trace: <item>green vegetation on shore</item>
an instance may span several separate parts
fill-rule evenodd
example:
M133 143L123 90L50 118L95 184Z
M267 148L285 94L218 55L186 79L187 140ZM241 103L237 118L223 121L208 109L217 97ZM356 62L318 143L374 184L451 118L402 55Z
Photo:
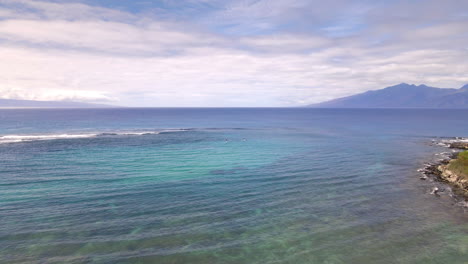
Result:
M451 162L447 168L456 173L464 178L468 179L468 151L464 151L459 153L457 159Z

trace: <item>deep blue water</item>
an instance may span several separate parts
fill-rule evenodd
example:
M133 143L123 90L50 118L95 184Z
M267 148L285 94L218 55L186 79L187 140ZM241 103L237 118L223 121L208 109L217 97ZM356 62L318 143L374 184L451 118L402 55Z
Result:
M437 153L450 151L430 143L445 137L468 137L468 110L324 109L185 109L28 109L0 109L0 263L339 263L468 263L468 218L464 208L443 192L440 198L430 194L430 189L437 183L419 180L418 168L438 158Z

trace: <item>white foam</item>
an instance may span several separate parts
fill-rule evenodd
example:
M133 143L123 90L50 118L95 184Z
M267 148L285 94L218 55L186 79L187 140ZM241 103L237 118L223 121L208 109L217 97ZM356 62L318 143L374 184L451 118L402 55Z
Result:
M468 138L456 137L452 138L447 138L435 140L435 139L432 140L432 144L438 146L449 148L452 143L459 142L464 142L462 143L468 142Z
M456 205L466 208L468 208L468 201L461 201L457 203L456 204Z
M30 135L6 135L0 136L0 144L13 143L23 142L40 141L48 140L67 139L77 139L86 138L101 137L124 136L135 136L152 135L156 135L160 133L160 131L120 131L116 132L91 133L81 134L52 134Z
M0 136L0 144L5 143L27 142L30 141L50 140L59 139L64 139L83 138L87 138L94 137L98 134L50 134L46 135L8 135Z
M444 139L440 140L438 144L448 144L456 142L468 142L468 138L455 137L457 138Z
M61 134L53 135L55 134L51 135L11 135L1 136L0 138L4 139L21 140L28 140L33 139L31 140L38 139L51 139L70 138L82 138L96 136L96 134Z
M160 133L161 132L152 132L147 131L143 132L125 132L109 133L105 133L99 134L104 136L107 135L126 136L133 136L150 135L156 135Z
M123 130L113 131L106 131L87 133L76 133L70 134L66 133L60 134L41 134L19 135L0 135L0 144L13 143L24 142L39 141L46 140L69 139L91 138L96 137L104 137L127 136L136 136L153 135L157 135L161 133L174 132L186 132L192 129L163 129L161 130L153 130L127 131Z

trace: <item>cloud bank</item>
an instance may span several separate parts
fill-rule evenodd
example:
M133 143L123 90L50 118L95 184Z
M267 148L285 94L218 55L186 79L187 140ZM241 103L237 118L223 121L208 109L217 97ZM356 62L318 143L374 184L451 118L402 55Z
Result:
M144 1L118 6L110 6L101 1L62 2L23 0L0 0L0 98L44 100L69 100L91 102L107 102L128 106L295 106L313 103L404 82L456 88L468 83L468 3L464 1L349 1L264 0L256 1L177 1L158 6Z

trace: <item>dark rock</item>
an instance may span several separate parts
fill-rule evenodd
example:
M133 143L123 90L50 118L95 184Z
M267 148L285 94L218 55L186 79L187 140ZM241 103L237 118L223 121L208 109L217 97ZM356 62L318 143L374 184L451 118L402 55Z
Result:
M449 147L451 148L460 149L468 149L468 142L454 142L452 143L451 143Z

